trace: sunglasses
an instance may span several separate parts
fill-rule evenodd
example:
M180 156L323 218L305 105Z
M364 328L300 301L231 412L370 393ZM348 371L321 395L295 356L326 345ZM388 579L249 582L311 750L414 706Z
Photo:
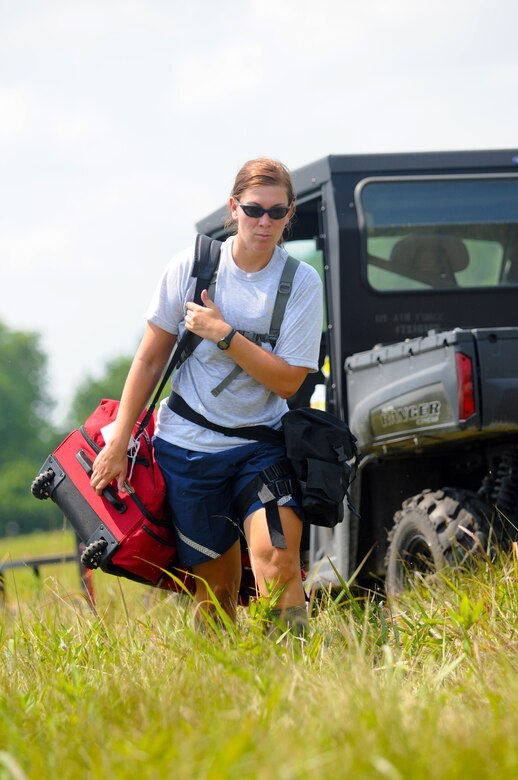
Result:
M256 205L243 204L236 199L237 205L241 207L246 216L255 219L260 219L265 213L273 220L280 220L284 218L290 210L291 206L274 206L268 209L263 208L262 206Z

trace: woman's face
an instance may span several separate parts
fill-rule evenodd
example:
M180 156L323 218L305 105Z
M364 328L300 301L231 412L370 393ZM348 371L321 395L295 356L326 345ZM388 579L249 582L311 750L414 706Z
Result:
M242 193L239 198L230 197L230 208L233 219L237 222L237 241L239 245L251 252L264 254L268 253L272 254L284 231L293 211L293 205L289 203L286 189L279 185L250 187ZM266 210L277 206L290 208L286 215L280 219L275 219L266 213L259 217L251 217L246 215L241 205L246 206L259 206Z

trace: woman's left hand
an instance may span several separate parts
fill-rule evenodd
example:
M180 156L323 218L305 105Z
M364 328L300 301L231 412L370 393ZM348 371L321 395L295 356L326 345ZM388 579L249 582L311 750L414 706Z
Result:
M203 290L201 294L201 298L203 305L199 305L192 301L186 304L185 326L187 330L192 332L201 337L216 342L225 337L230 329L230 325L226 323L218 307L209 297L207 290Z

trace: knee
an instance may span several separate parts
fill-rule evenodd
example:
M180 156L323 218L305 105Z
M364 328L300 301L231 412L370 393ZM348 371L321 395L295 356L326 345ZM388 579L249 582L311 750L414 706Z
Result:
M215 598L220 605L227 611L232 611L237 603L240 583L240 579L233 577L225 577L223 578L204 580L206 579L200 579L196 581L196 600L208 604Z
M300 577L300 562L297 554L297 557L288 549L281 549L271 546L251 551L257 573L261 575L264 580L280 585L285 585L294 579Z
M226 578L210 582L204 581L198 581L196 585L196 590L197 596L209 600L212 593L220 603L224 603L229 600L236 601L240 583L239 579L233 578Z

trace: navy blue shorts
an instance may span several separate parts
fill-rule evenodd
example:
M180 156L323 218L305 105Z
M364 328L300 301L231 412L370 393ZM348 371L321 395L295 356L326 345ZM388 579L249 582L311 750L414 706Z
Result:
M242 522L249 514L263 506L259 498L253 500L245 513L245 517L239 517L235 507L236 500L240 493L265 468L286 457L285 449L281 446L256 442L235 447L229 450L210 453L197 452L178 447L156 436L153 442L156 459L166 481L168 498L176 533L179 563L186 567L196 565L218 557L232 547L242 532ZM297 502L291 497L278 500L283 505L297 507Z

